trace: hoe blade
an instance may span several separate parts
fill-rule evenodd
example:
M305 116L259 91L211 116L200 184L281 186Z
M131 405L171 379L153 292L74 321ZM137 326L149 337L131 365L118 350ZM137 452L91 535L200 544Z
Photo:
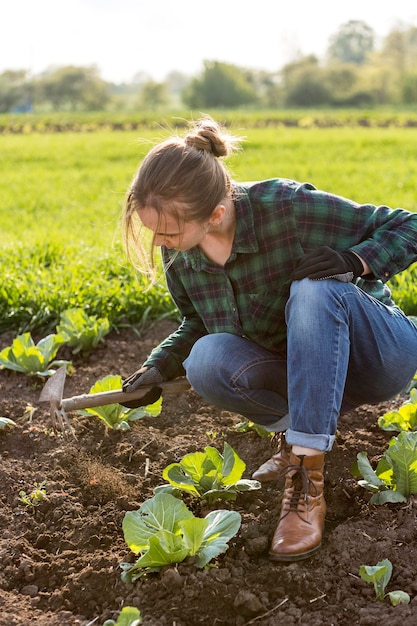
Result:
M50 402L52 406L59 408L62 401L66 377L66 366L64 365L57 370L55 374L50 377L45 384L40 395L39 402Z

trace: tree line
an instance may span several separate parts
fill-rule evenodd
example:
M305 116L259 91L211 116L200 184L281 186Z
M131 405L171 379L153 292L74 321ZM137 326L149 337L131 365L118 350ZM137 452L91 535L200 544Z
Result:
M28 70L7 70L0 74L0 113L32 111L39 112L55 111L152 110L186 107L193 109L252 107L261 108L308 107L326 106L335 107L351 107L387 105L412 105L417 103L417 26L396 26L376 47L376 35L372 28L363 21L352 20L341 25L335 34L330 36L324 60L312 55L300 56L275 72L249 69L218 61L205 60L201 74L191 77L177 71L171 72L163 82L156 82L145 72L139 72L130 83L122 84L109 83L103 80L96 66L68 66L51 68L40 75L32 76Z

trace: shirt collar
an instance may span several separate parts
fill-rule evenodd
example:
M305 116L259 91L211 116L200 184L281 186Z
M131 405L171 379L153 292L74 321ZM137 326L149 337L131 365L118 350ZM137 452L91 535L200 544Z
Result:
M237 253L250 253L257 252L259 247L254 226L253 208L249 196L247 187L235 185L233 193L236 216L236 230L230 260L235 260ZM204 255L198 246L182 253L185 268L190 267L196 271L201 271L202 268L207 269L207 261ZM210 264L211 271L213 271L214 265Z

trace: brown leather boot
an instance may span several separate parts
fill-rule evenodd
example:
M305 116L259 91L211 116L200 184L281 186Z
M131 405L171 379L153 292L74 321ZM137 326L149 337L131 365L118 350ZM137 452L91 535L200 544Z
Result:
M266 482L279 479L282 475L283 470L287 467L289 463L291 447L285 442L285 433L279 433L279 438L280 436L277 452L257 469L252 475L252 479L262 482Z
M326 510L326 505L323 494L324 480L323 474L324 464L324 453L311 456L297 456L291 452L289 465L285 468L286 480L279 523L272 540L269 556L272 560L283 561L295 561L308 558L320 548Z

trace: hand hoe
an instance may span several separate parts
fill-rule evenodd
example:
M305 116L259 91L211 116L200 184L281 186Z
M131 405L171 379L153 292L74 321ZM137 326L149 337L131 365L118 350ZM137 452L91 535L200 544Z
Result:
M57 370L47 381L42 390L39 400L41 402L49 402L51 411L52 418L60 430L65 431L65 425L72 431L71 427L66 414L66 411L89 408L114 404L136 400L141 398L154 387L161 387L163 396L166 393L180 393L190 389L190 385L185 377L175 379L153 385L142 386L133 392L128 393L121 390L112 390L103 392L78 395L68 398L63 398L66 375L66 366L64 365Z

